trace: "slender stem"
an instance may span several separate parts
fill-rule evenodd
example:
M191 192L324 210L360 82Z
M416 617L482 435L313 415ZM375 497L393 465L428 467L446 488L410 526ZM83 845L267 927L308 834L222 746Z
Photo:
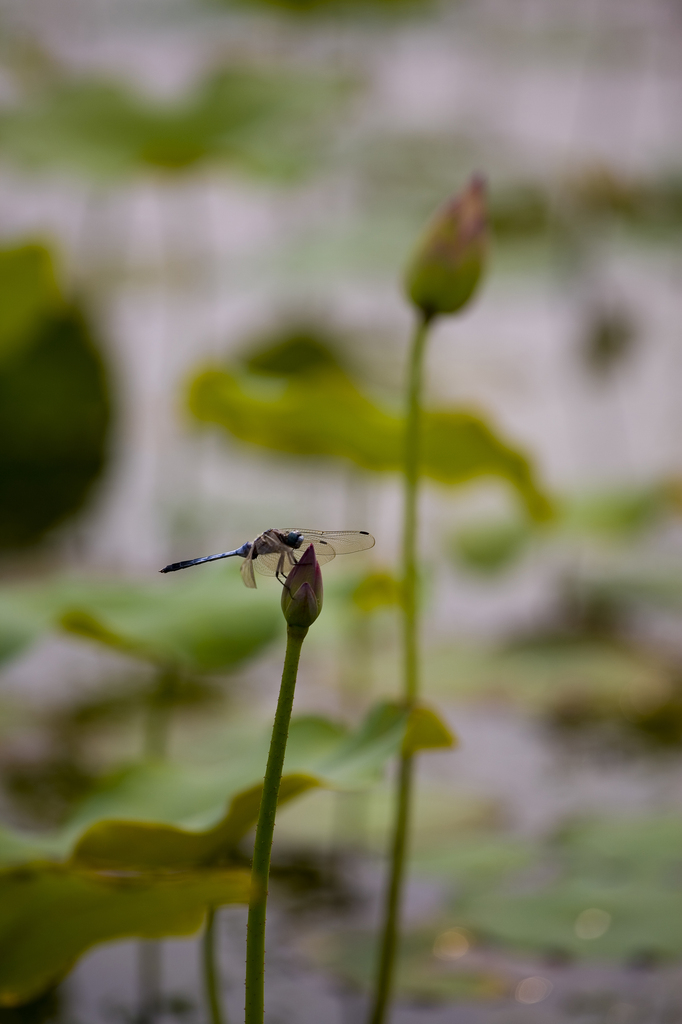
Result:
M216 907L211 907L208 912L205 931L203 939L203 970L205 990L210 1013L210 1024L226 1024L226 1018L221 1005L219 980L216 959Z
M404 676L404 699L410 703L416 699L419 689L418 638L418 579L416 549L418 522L418 485L421 439L421 402L423 357L428 334L430 318L422 317L417 325L413 340L409 366L408 403L404 457L404 497L403 554Z
M156 1018L160 1011L162 963L162 944L155 941L142 941L137 944L137 958L139 997L139 1018L140 1024L151 1024Z
M404 456L403 593L403 632L404 700L408 709L415 703L419 690L418 621L418 578L416 548L418 525L418 489L421 435L421 400L423 359L430 318L425 316L418 322L413 338L409 368L408 401ZM384 1024L391 995L397 949L412 794L413 758L411 754L402 754L397 778L395 823L392 843L390 872L385 895L384 919L376 986L370 1017L371 1024Z
M143 753L146 758L165 758L167 751L170 719L169 714L169 698L175 685L176 675L172 667L160 670L153 690L147 703L144 736ZM154 940L146 940L137 943L138 972L140 989L140 1019L143 1024L150 1024L158 1014L161 999L162 943Z
M144 743L144 755L149 758L157 758L162 759L167 756L170 727L170 702L177 684L177 674L174 668L170 667L160 670L153 690L149 696L145 726Z
M307 633L307 628L287 626L287 644L279 696L273 728L255 837L247 931L245 1024L262 1024L264 1015L264 983L265 927L271 853L277 804L302 643Z

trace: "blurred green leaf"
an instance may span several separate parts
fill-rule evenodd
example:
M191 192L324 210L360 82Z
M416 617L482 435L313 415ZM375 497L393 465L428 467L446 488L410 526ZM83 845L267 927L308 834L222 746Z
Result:
M122 653L131 654L148 658L149 654L142 645L130 641L109 629L87 612L80 610L64 611L59 620L59 625L67 632L102 644Z
M329 133L329 113L347 93L347 84L334 77L285 71L234 69L212 74L190 94L175 101L163 103L137 95L122 84L88 77L51 85L49 92L29 99L24 106L0 114L0 156L35 170L65 170L107 180L128 176L145 169L169 172L183 171L207 159L220 159L247 173L287 178L300 174L319 154L320 143Z
M32 243L0 251L0 549L36 542L50 528L80 508L104 465L110 412L109 389L101 356L80 310L59 296L48 251Z
M347 459L364 468L376 472L399 471L402 465L403 419L375 405L342 370L322 368L302 376L283 378L277 395L254 375L232 373L225 369L206 369L192 381L189 396L190 411L199 421L216 424L243 441L273 450L301 456L321 456ZM460 484L482 476L501 476L515 488L531 517L542 520L551 514L549 502L538 488L528 459L501 441L480 417L464 412L437 411L425 413L422 445L424 474L446 485Z
M682 864L682 819L673 815L658 818L601 820L575 824L535 849L535 870L525 869L519 885L512 874L495 887L487 886L467 895L461 888L457 903L460 922L489 938L522 950L560 953L599 960L678 957L682 951L682 899L677 882ZM581 914L600 918L599 927L581 931Z
M431 693L436 697L472 701L501 701L536 716L543 716L568 702L585 699L594 707L610 708L613 715L632 705L645 707L651 700L669 692L669 675L659 656L645 651L634 651L632 646L581 638L556 639L531 636L497 649L447 646L426 653Z
M402 602L402 587L399 581L390 573L385 571L377 571L369 573L361 579L352 592L351 599L354 605L365 614L369 614L382 608L400 606Z
M440 749L450 749L457 746L457 740L447 725L433 709L418 705L411 710L408 720L402 744L402 754L412 754L421 750Z
M262 782L232 797L226 816L213 828L203 832L193 832L173 826L140 822L116 821L103 821L91 826L78 841L71 857L71 863L75 866L100 870L180 870L197 869L229 861L239 843L257 821L262 793ZM312 776L287 774L282 777L278 801L278 806L319 785L319 781Z
M6 591L0 591L0 665L19 654L38 638L42 632L46 630L49 624L45 616L38 614L35 610L19 605L12 599L12 595Z
M213 0L224 5L231 5L235 2L238 6L275 8L296 15L311 16L328 14L335 15L353 15L360 16L379 13L384 14L409 14L421 10L431 2L431 0Z
M95 944L132 937L157 938L192 934L201 928L207 907L248 901L249 874L241 869L118 876L100 874L63 865L37 863L0 873L0 1005L10 1006L29 1001L64 976L83 953Z
M626 539L642 532L660 520L669 507L669 501L665 486L656 485L648 488L623 489L585 495L567 500L564 504L561 516L561 523L566 529L618 539Z
M198 857L201 863L214 851L231 849L255 820L259 792L267 756L269 735L254 735L239 728L225 740L231 756L227 762L209 765L151 761L123 769L100 781L98 788L86 798L59 832L36 836L5 829L0 832L0 863L17 863L32 857L68 857L72 850L98 849L101 842L114 844L124 857L128 848L140 857L161 858L167 850L177 856ZM306 716L292 720L284 770L289 779L290 799L317 785L339 789L364 789L380 780L389 759L399 754L409 722L409 715L401 705L383 702L371 708L361 725L354 732L319 716ZM414 749L425 749L444 739L443 727L429 711L417 730ZM140 836L137 846L132 842L131 835Z
M468 893L477 890L488 891L492 885L504 880L514 873L531 867L537 858L537 849L530 840L487 834L459 835L456 842L449 841L446 845L433 845L416 853L414 860L415 872L443 879L455 879L456 885L466 887Z
M252 344L249 351L243 354L242 361L245 369L254 374L285 378L295 376L313 374L327 370L332 371L341 369L341 361L336 350L339 346L325 336L324 331L312 326L300 325L290 327L283 332L279 331L272 337L261 338Z
M464 916L464 921L488 937L518 949L558 953L600 960L626 960L638 957L679 957L682 950L682 896L679 892L643 885L595 885L576 878L557 885L545 892L514 895L491 894L480 897ZM587 940L576 933L578 916L593 909L607 915L609 923L604 933Z
M400 997L414 1004L432 1007L440 1002L456 1003L480 1000L498 1000L509 994L513 982L498 969L473 967L466 963L444 963L433 956L434 931L411 930L401 936L396 966L396 989ZM307 951L315 961L342 978L354 988L371 992L375 977L376 937L367 933L337 929L333 934L316 935L314 945Z
M281 616L270 594L245 592L238 574L220 571L185 581L164 579L163 583L154 585L114 584L82 584L80 590L73 588L71 602L65 592L58 621L62 629L115 650L161 665L168 665L193 671L222 671L232 668L258 652L281 632Z
M29 861L52 855L54 847L54 837L49 835L44 843L42 837L26 832L22 832L3 825L0 829L0 866L24 864Z
M63 300L58 288L50 255L45 247L36 243L27 243L0 250L0 366L15 354L18 348L32 343L43 321L50 318L63 308Z
M494 575L510 567L521 554L524 548L532 538L532 530L528 524L518 520L492 520L469 524L459 529L453 540L453 552L457 561L471 571L482 574Z

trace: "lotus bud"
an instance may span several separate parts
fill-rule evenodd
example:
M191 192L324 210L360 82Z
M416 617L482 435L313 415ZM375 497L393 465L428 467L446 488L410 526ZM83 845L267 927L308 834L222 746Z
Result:
M317 619L322 608L323 598L323 590L321 570L316 558L314 547L311 543L298 562L291 570L288 575L282 591L282 610L288 625L306 629Z
M475 292L485 265L488 237L485 180L476 174L462 192L454 196L436 213L415 253L406 276L406 289L411 300L422 312L426 320L438 315L455 313L466 305Z

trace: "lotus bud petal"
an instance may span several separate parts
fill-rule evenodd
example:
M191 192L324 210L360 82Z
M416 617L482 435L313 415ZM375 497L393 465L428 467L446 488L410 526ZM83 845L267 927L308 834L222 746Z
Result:
M321 570L316 558L314 547L311 543L298 562L290 571L282 590L282 610L288 625L303 628L309 627L319 615L322 608L323 598L323 590Z
M455 313L466 305L476 290L485 265L488 239L485 179L478 175L473 177L465 189L453 197L436 213L414 255L406 276L406 290L411 300L428 320L437 315Z

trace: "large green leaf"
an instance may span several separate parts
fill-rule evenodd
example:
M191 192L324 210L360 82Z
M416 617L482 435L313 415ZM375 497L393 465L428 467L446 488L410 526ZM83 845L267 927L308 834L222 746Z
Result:
M207 159L221 159L246 172L286 178L301 172L317 157L321 140L329 135L329 113L346 91L343 83L329 76L270 70L231 69L210 76L189 95L165 104L137 95L125 86L103 79L83 78L57 84L20 107L0 114L0 155L29 168L74 171L107 180L133 174L145 169L170 172L185 170Z
M462 921L492 939L520 949L606 960L625 960L637 957L679 957L682 952L682 894L665 888L643 885L593 884L576 878L554 886L551 890L520 895L489 894L480 896L462 915ZM580 915L595 911L604 919L605 931L593 937L581 937L579 926Z
M227 762L205 766L167 762L148 762L119 771L104 781L80 806L60 832L36 837L6 829L0 832L0 863L19 863L33 857L68 857L75 849L77 858L104 858L103 848L140 866L163 863L170 867L170 857L178 857L183 867L191 862L198 866L233 849L256 820L269 739L267 733L256 734L240 728L225 740L231 756ZM433 711L419 706L410 713L397 704L382 703L372 708L357 730L350 731L321 717L307 716L292 720L284 769L288 780L283 792L287 801L312 788L363 789L380 780L388 760L399 753L407 736L410 752L452 746L451 737Z
M228 862L240 842L257 821L262 793L262 782L234 796L224 818L214 828L201 832L194 832L180 827L140 822L106 821L95 824L80 838L73 852L71 861L74 865L102 870L185 870ZM320 784L319 780L311 775L283 775L277 804L283 804Z
M124 774L105 791L104 799L95 797L59 835L32 840L6 830L0 836L1 854L13 861L49 856L70 856L66 863L35 862L0 873L0 1004L13 1005L29 1000L57 981L86 949L99 942L135 936L150 938L193 933L200 927L206 907L246 899L247 879L243 872L216 870L234 858L238 844L257 820L263 781L244 787L243 780L249 770L262 779L267 743L246 739L252 765L239 764L232 776L222 768L195 773L179 765L149 764ZM356 787L370 783L410 735L411 750L434 746L434 737L421 719L437 720L432 712L419 708L411 716L399 705L383 704L372 710L356 734L316 716L293 721L279 803L286 803L318 786ZM226 811L210 828L184 828L177 820L211 815L220 788L231 797ZM126 814L126 820L110 820L117 806ZM310 772L290 769L303 763L310 766ZM148 813L157 820L133 820Z
M278 607L266 592L245 593L236 566L198 575L174 578L158 577L153 583L122 582L100 579L57 577L44 579L37 583L0 586L0 658L9 657L56 624L69 633L158 665L197 672L229 670L255 654L276 637L283 628Z
M607 960L626 960L638 957L678 958L682 950L682 899L677 882L682 856L682 819L673 815L658 818L602 820L575 825L534 850L535 872L525 868L520 884L514 884L514 875L467 892L460 877L456 884L460 892L456 901L458 920L490 939L527 951L561 953L584 958Z
M35 609L17 604L13 599L10 589L0 590L0 665L19 654L41 635L49 626L49 620Z
M70 633L113 649L161 665L175 666L193 671L218 671L232 668L258 652L281 632L281 614L270 594L246 592L234 567L184 579L163 577L158 583L146 585L94 583L64 590L58 620L62 628Z
M518 519L491 519L487 521L476 521L461 527L453 538L452 552L458 563L463 565L470 571L491 576L501 572L513 565L532 540L533 534L529 524Z
M149 939L193 934L200 928L208 907L248 900L249 874L240 869L148 874L108 875L63 865L35 863L0 873L0 1005L10 1006L27 1002L62 978L86 950L98 943L136 937Z
M35 542L49 529L80 508L104 465L110 412L109 392L102 358L81 311L58 295L48 250L31 244L0 251L0 549Z
M410 712L402 744L402 752L409 755L424 750L451 749L457 745L456 738L447 725L434 709L424 706L417 706Z
M409 14L428 5L431 0L237 0L239 4L249 7L275 8L296 16L324 16L330 14L335 17L352 15L356 16ZM224 5L232 5L236 0L213 0Z
M414 753L424 749L447 748L453 745L452 735L433 710L419 706L408 714L397 705L381 704L371 711L358 731L346 736L340 735L321 718L307 718L295 723L278 802L285 803L318 786L355 787L367 785L379 777L388 759L401 749ZM178 870L204 866L227 860L257 819L262 791L262 782L234 794L224 817L210 829L198 831L149 822L105 821L93 824L79 839L72 854L73 863L99 869L143 869L160 868ZM309 773L292 773L291 764L309 765Z
M346 459L372 472L396 472L402 467L403 418L373 403L341 368L323 366L301 375L283 377L274 394L272 381L263 382L258 375L208 367L191 382L189 397L190 412L201 422L216 424L240 440L272 450L300 456L319 456ZM550 516L549 502L538 488L529 460L504 442L482 419L473 413L445 410L426 412L424 419L422 469L427 476L446 485L460 484L482 476L498 476L508 481L517 491L529 514L538 520Z
M401 936L396 959L395 984L398 996L414 1005L434 1006L440 1003L470 1003L476 1000L498 1000L508 995L513 986L502 965L469 964L466 959L462 964L444 963L433 955L433 945L437 933L432 930L412 931ZM332 971L353 988L371 992L376 978L377 941L374 934L336 929L333 933L315 936L315 941L307 951L315 962Z
M0 365L13 355L17 349L32 342L41 323L62 309L63 301L56 280L50 254L45 247L36 243L26 243L0 250Z

